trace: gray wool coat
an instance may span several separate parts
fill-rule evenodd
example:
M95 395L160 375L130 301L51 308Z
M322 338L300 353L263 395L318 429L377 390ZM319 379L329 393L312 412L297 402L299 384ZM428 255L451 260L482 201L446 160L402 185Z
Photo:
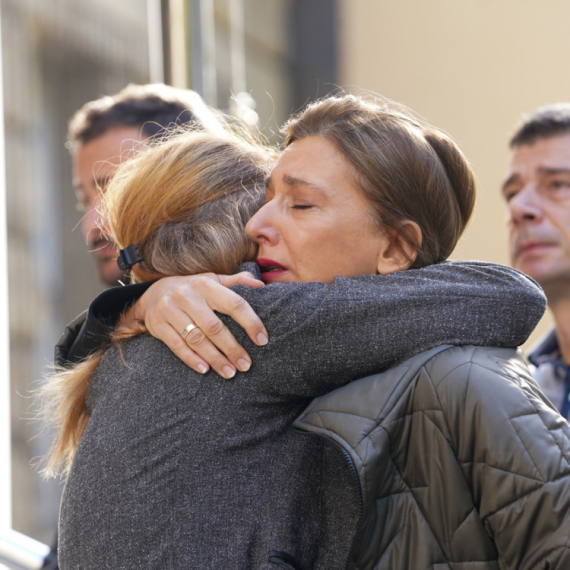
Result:
M333 439L293 429L292 424L313 399L359 378L394 367L413 355L443 344L513 347L525 341L545 310L545 298L535 283L510 268L475 262L448 262L390 275L335 279L333 285L292 283L274 284L261 289L235 288L262 318L271 338L266 347L255 347L232 320L224 321L254 359L252 369L228 382L212 374L201 376L185 366L160 341L145 335L123 343L122 354L114 348L107 351L91 381L87 401L90 417L66 483L61 506L59 555L61 570L76 569L270 569L281 568L333 570L346 567L360 512L357 478L345 451Z

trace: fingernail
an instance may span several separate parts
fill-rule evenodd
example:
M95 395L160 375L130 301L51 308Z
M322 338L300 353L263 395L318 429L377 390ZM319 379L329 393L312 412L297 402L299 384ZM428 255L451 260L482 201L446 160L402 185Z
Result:
M259 345L266 345L268 342L268 337L263 333L259 333L257 336L257 341Z
M207 373L208 371L208 367L202 364L198 364L197 367L199 372L203 374Z
M239 359L237 362L238 368L241 372L245 372L249 370L251 365L252 364L244 359Z
M222 370L224 374L224 376L228 379L232 378L235 376L236 372L232 367L225 365Z

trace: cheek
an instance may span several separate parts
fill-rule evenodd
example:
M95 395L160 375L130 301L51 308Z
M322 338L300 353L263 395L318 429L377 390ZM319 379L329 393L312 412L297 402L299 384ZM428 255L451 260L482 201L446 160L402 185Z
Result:
M305 225L298 224L294 227L284 227L280 237L280 242L282 250L289 261L291 267L301 281L322 281L326 282L330 280L327 269L335 262L335 253L339 246L334 240L334 234L322 228L317 224L313 223Z
M509 202L506 207L506 222L509 224L514 222L514 215L513 208L510 202Z
M335 251L344 241L340 233L333 229L334 226L326 225L321 225L318 223L313 223L305 227L288 232L288 242L295 247L297 251L306 253L312 253L313 256L328 254Z
M516 238L517 234L517 225L513 222L511 218L507 219L507 233L508 239L512 241Z
M88 235L94 229L96 225L98 217L95 209L90 207L85 213L81 221L81 227L84 235Z
M312 232L306 232L311 235L296 234L295 238L297 245L297 257L301 262L310 263L310 270L328 274L335 275L334 271L343 269L350 264L354 253L354 239L344 233L342 228L335 227L334 229L327 228L323 229L314 228Z
M565 249L570 252L570 216L568 216L568 220L567 218L563 223L562 230L563 234L563 238L565 242Z

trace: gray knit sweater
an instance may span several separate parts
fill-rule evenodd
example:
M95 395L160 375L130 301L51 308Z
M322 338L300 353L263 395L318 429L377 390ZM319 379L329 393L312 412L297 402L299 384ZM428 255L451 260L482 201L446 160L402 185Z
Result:
M509 268L476 262L448 262L386 276L337 278L332 285L291 283L269 285L262 289L236 288L265 322L271 341L264 347L255 347L240 328L227 318L225 323L253 357L252 369L228 382L212 373L202 376L188 368L159 341L147 335L125 342L121 354L115 349L109 349L92 378L87 402L91 417L77 451L63 495L60 518L60 563L62 570L93 569L277 569L275 552L285 553L294 569L322 568L328 570L344 568L358 510L353 475L340 450L328 439L295 431L290 426L312 399L358 378L387 369L417 353L442 344L468 344L513 347L524 342L544 312L545 298L534 282Z

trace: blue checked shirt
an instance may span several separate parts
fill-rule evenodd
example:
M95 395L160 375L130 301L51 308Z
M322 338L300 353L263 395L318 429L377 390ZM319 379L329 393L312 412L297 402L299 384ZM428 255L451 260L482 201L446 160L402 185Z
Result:
M562 360L554 328L539 343L531 352L528 356L531 366L531 372L545 394L560 412L563 417L570 421L570 367L565 364Z

